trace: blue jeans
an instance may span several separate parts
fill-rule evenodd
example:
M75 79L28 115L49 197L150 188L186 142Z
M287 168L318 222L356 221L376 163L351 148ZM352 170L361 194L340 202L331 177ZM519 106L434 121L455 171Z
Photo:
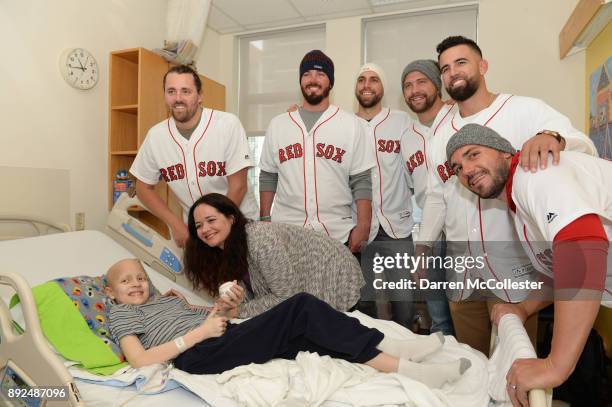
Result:
M440 331L445 335L454 335L454 330L447 297L444 289L439 289L435 290L427 290L426 299L428 312L432 320L432 324L430 329L431 333ZM427 276L428 280L439 282L445 281L445 269L436 267L428 271ZM446 240L443 238L434 244L432 252L432 256L440 256L443 258L446 254Z
M413 322L415 315L415 304L414 291L410 290L404 290L400 292L395 291L388 294L392 314L391 320L409 329L412 329ZM411 257L414 253L414 247L411 235L404 238L395 239L387 235L383 228L379 227L378 234L372 243L376 245L376 252L381 256L395 256L398 252L402 254L406 253ZM384 281L398 281L402 278L406 278L408 275L393 268L384 270ZM386 244L382 242L389 242L394 244Z

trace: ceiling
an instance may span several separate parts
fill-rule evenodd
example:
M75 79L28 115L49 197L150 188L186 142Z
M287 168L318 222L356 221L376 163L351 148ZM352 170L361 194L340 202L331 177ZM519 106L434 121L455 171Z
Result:
M466 2L466 0L212 0L207 26L221 34L226 34L265 29L316 22L345 17L411 10L436 6L453 5Z

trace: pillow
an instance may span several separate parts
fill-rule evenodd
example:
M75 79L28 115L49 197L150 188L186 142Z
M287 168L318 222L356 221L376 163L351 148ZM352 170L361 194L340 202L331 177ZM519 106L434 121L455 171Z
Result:
M104 281L102 276L97 277L79 276L78 277L60 278L32 288L42 331L58 353L67 359L76 361L85 369L97 374L108 375L127 364L118 344L111 340L107 320L107 313L112 304L110 299L103 292ZM11 308L20 301L15 295L10 304ZM151 296L160 294L151 283Z

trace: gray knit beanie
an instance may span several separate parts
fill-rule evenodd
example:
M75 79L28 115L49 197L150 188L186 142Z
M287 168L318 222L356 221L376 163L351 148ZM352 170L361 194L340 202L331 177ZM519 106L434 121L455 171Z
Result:
M409 74L414 71L420 72L430 79L436 87L438 91L441 92L442 86L440 75L440 70L438 65L436 61L423 59L421 60L416 60L408 64L404 69L401 76L401 87L403 91L405 77Z
M467 145L479 145L492 148L502 152L506 152L514 155L516 151L509 141L504 138L491 128L473 123L471 123L464 126L449 139L446 148L446 153L448 161L450 162L451 157L456 150Z

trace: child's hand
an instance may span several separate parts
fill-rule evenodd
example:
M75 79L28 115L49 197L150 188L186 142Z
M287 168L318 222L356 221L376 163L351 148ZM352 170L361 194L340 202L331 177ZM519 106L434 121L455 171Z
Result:
M204 339L222 336L226 331L228 318L222 316L218 316L217 313L219 310L215 305L211 312L201 326L204 335Z
M189 304L184 295L178 291L174 289L171 289L169 290L162 295L165 296L174 296Z

